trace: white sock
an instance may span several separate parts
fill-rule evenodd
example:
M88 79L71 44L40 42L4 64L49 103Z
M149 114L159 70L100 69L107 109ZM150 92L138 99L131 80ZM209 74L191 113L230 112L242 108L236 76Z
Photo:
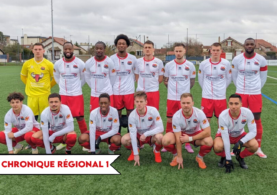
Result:
M33 147L32 150L33 151L37 150L37 148L34 149Z
M21 149L22 148L22 144L18 143L17 143L15 147L17 149Z

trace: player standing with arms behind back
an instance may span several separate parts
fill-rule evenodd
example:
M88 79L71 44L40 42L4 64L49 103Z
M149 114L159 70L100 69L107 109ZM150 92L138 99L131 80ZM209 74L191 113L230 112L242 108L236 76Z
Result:
M233 81L236 87L236 93L240 95L242 99L242 106L248 108L253 112L255 120L257 127L257 134L256 139L259 143L259 147L256 153L260 158L267 158L267 156L262 152L261 148L261 144L263 131L263 127L261 121L262 103L262 99L261 90L265 83L267 78L267 63L266 59L262 56L254 52L255 46L255 40L252 38L247 38L244 43L245 52L235 57L232 62L232 73Z

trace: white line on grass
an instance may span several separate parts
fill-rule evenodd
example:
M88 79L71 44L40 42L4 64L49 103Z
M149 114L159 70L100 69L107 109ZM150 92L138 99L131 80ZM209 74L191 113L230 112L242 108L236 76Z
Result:
M266 76L272 79L277 80L277 78L274 77Z

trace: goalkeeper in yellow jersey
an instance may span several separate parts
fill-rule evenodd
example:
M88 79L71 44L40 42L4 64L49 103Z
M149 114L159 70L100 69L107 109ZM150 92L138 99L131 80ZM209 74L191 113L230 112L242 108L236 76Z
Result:
M40 43L35 43L32 50L34 54L34 58L29 60L24 63L21 72L21 78L22 82L26 85L25 90L26 95L28 96L27 100L27 104L31 109L35 115L35 119L38 120L38 116L48 105L48 97L51 92L51 89L56 83L54 79L53 71L54 67L53 63L44 58L43 55L45 51L43 45Z

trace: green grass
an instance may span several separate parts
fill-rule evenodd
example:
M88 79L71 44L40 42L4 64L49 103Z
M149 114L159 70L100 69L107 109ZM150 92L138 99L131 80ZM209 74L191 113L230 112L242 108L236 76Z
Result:
M169 164L173 156L169 153L163 153L162 156L163 161L160 165L155 163L151 148L147 145L140 153L141 167L134 167L132 162L128 162L127 159L130 152L123 147L115 153L122 156L112 165L122 174L116 176L102 175L83 175L63 176L59 175L55 176L31 175L20 176L20 175L0 176L0 194L41 194L148 194L229 194L232 192L243 195L248 194L276 194L277 188L276 184L277 178L277 153L276 155L277 125L277 105L268 100L263 97L263 109L262 120L264 129L262 149L268 155L268 159L261 159L256 156L251 156L245 160L249 167L249 170L244 170L239 167L237 161L233 159L235 170L230 174L225 174L223 169L217 167L217 163L219 159L212 150L205 158L207 170L200 170L195 161L195 157L200 148L194 148L195 154L189 154L183 151L184 163L184 169L179 170L175 167L170 167ZM9 92L18 91L24 93L24 86L20 79L20 73L21 67L17 66L1 66L0 71L1 84L0 87L0 116L3 118L0 121L0 127L4 127L3 120L5 114L10 108L6 98ZM277 101L277 80L268 78L267 82L263 89L263 93ZM164 124L166 123L166 89L162 83L160 86L160 111ZM89 106L90 92L89 88L86 84L83 89L85 101L85 116L87 123L89 116ZM201 90L197 81L191 91L194 96L196 107L200 107L201 97ZM213 138L217 130L216 118L213 118L211 122L212 134ZM269 67L269 76L277 77L277 67ZM80 146L76 144L73 149L73 153L88 154L81 150ZM227 90L227 97L236 91L232 83ZM0 144L0 154L7 154L7 146ZM107 145L102 144L103 152L107 153ZM80 134L77 123L75 121L75 128L78 135ZM58 88L56 85L51 92L58 92ZM40 149L39 153L45 153L44 149ZM57 154L62 154L64 151L58 151ZM23 151L22 153L30 153L30 151ZM126 128L121 132L126 133Z

